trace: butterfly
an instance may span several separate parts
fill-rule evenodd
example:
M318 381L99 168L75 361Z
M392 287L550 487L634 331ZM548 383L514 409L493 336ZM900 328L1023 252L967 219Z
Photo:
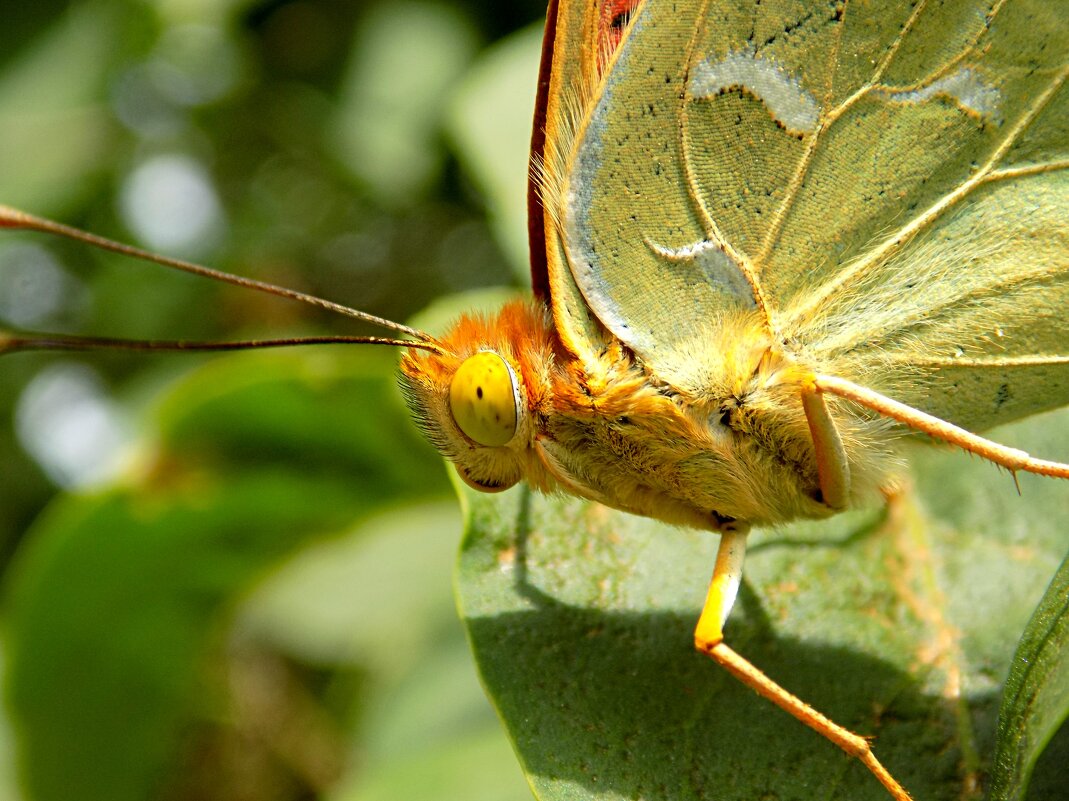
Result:
M1036 3L863 6L840 2L776 5L648 1L550 4L533 150L535 162L530 224L536 301L509 304L495 317L466 317L441 338L297 293L169 260L170 265L330 308L390 329L408 339L347 338L404 347L402 378L416 421L469 487L499 492L521 481L546 492L565 492L630 513L720 534L710 590L695 633L696 648L863 762L896 799L909 797L862 738L836 725L769 679L726 645L722 631L739 590L749 529L802 518L823 519L899 492L898 438L909 430L970 451L1007 469L1069 478L1069 467L999 445L972 432L1065 404L1069 390L1069 320L1058 290L1069 268L1062 232L1069 192L1066 186L1066 23L1056 9ZM1 225L73 234L58 225L6 210Z
M560 490L669 523L719 531L722 540L712 583L695 636L698 648L865 763L896 798L908 797L876 760L865 741L831 725L757 675L724 645L722 628L738 589L748 526L827 516L895 489L894 435L904 427L961 447L1007 468L1069 478L1069 468L1007 449L969 432L1066 403L1069 319L1057 291L1069 261L1060 232L1066 201L1064 116L1066 26L1036 6L1001 4L950 11L895 3L877 10L840 3L744 8L729 4L649 2L636 9L609 3L595 9L561 3L548 73L545 150L539 168L546 266L534 286L548 297L552 320L541 307L511 307L493 322L467 321L442 343L445 354L409 355L401 363L411 401L429 436L472 487L494 492L524 479L540 489ZM1021 47L1013 33L1033 13L1046 60Z

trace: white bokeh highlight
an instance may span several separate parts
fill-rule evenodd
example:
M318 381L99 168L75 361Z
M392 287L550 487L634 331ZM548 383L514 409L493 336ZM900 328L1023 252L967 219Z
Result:
M132 437L118 406L110 397L100 376L86 364L62 362L47 367L37 375L20 396L15 413L16 433L23 447L58 485L70 489L105 483L115 477L129 461Z
M132 171L123 184L120 194L120 209L125 222L138 238L150 248L164 253L196 258L207 254L220 240L224 225L223 210L208 172L200 162L186 155L166 154L149 158Z

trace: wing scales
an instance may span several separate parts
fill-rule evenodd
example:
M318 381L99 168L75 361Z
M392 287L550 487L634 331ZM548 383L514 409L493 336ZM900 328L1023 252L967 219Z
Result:
M988 182L940 220L940 225L916 236L890 261L886 270L868 276L867 282L829 297L824 308L798 329L799 348L833 366L837 373L893 393L899 400L975 431L1069 402L1069 253L1069 182L1068 170L1047 170L1006 182ZM997 220L1012 221L1012 225L992 224Z
M579 137L570 187L591 186L594 194L573 193L564 240L575 282L601 321L656 366L658 346L672 348L739 304L733 293L708 291L718 283L660 257L662 253L710 250L725 255L749 280L772 328L864 382L863 371L902 362L904 353L928 360L912 402L931 411L925 391L954 371L955 381L969 371L984 410L969 417L960 395L935 412L972 426L1009 419L1001 385L1011 379L1022 398L1034 388L1038 399L1013 406L1012 416L1069 401L1062 378L1069 326L1064 275L1069 268L1069 171L1069 91L1064 84L1069 46L1069 3L1026 0L944 3L714 2L681 6L649 0ZM932 361L985 356L1046 358L1042 365L936 367Z
M689 323L707 318L711 310L724 307L724 298L706 281L706 267L696 260L667 259L662 253L678 252L705 239L705 231L689 194L678 131L680 108L694 38L705 7L700 2L673 9L670 3L645 2L578 133L558 216L570 271L585 300L604 325L653 364L661 352L673 352ZM684 323L682 329L671 324L673 320Z
M783 223L759 268L767 293L784 309L818 286L840 288L860 256L873 249L883 234L900 231L966 182L1015 135L1015 128L1063 65L1069 37L1065 21L1034 33L1032 44L1025 48L1016 33L1020 26L1034 24L1029 2L999 4L997 16L983 4L971 4L971 14L964 14L957 3L955 19L947 19L946 6L927 5L904 36L886 68L885 80L854 95L846 105L830 110L819 143L804 176L804 184L783 214ZM939 58L921 59L925 43ZM964 45L956 54L944 45L948 41Z

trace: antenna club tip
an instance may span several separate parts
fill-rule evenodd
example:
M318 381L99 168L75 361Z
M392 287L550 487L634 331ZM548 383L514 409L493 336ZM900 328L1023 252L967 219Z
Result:
M0 228L23 229L38 229L42 228L42 219L35 216L6 205L0 203Z
M0 204L0 228L23 229L58 232L60 226L45 219L4 204Z

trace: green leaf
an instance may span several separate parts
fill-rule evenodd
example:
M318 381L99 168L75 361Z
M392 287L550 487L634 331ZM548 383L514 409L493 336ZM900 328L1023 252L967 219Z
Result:
M741 685L692 649L692 632L712 567L717 537L661 525L573 499L541 497L519 488L495 497L466 493L468 520L459 569L460 604L484 682L515 743L529 781L540 799L679 798L886 799L885 792L861 765ZM1064 552L1065 486L1022 475L1020 498L1006 474L963 454L918 447L914 456L915 492L906 492L889 508L754 532L742 592L726 628L729 644L780 683L843 725L876 739L876 754L917 799L950 801L981 782L993 755L999 691L1021 631ZM1069 416L1062 412L994 433L1000 441L1041 453L1069 452Z
M85 190L87 180L109 156L115 132L105 110L96 103L118 49L110 45L118 26L117 13L92 2L71 9L69 15L23 52L16 64L7 66L0 77L0 175L4 176L5 202L46 213L56 213L70 204L74 196Z
M410 504L375 517L349 536L313 546L295 558L252 597L239 616L238 628L262 641L277 643L282 653L298 655L313 664L355 668L367 674L366 700L353 731L352 761L355 766L328 794L337 801L448 799L500 801L531 799L508 743L478 681L467 643L452 600L452 563L461 531L461 518L454 500L428 504Z
M539 22L496 44L478 59L453 97L448 120L448 131L464 164L482 191L496 236L508 255L515 274L525 284L529 283L530 267L527 236L527 187L530 165L530 121L533 115L536 88L532 76L537 75L545 24Z
M251 354L213 361L184 381L167 397L158 416L158 441L140 461L141 469L125 484L91 496L62 498L32 528L9 577L9 643L8 700L18 727L21 773L35 801L67 799L133 801L151 797L178 765L196 726L220 715L226 693L213 667L236 601L275 564L312 541L348 530L354 520L406 499L433 497L446 489L441 466L407 423L390 379L393 367L388 355L323 353Z
M390 764L387 770L372 770L367 782L357 792L337 794L337 801L440 801L444 799L458 799L464 801L523 801L530 798L530 792L517 780L513 755L495 723L479 731L465 732L441 744L435 750L420 752L408 759Z
M379 201L385 204L403 204L428 192L444 166L444 153L436 140L450 89L460 78L478 46L472 24L456 7L443 4L406 1L373 6L358 30L339 110L331 131L331 148Z
M1024 798L1032 771L1042 751L1069 714L1069 558L1054 577L1028 625L1015 653L999 716L999 741L994 760L990 798L996 801Z

